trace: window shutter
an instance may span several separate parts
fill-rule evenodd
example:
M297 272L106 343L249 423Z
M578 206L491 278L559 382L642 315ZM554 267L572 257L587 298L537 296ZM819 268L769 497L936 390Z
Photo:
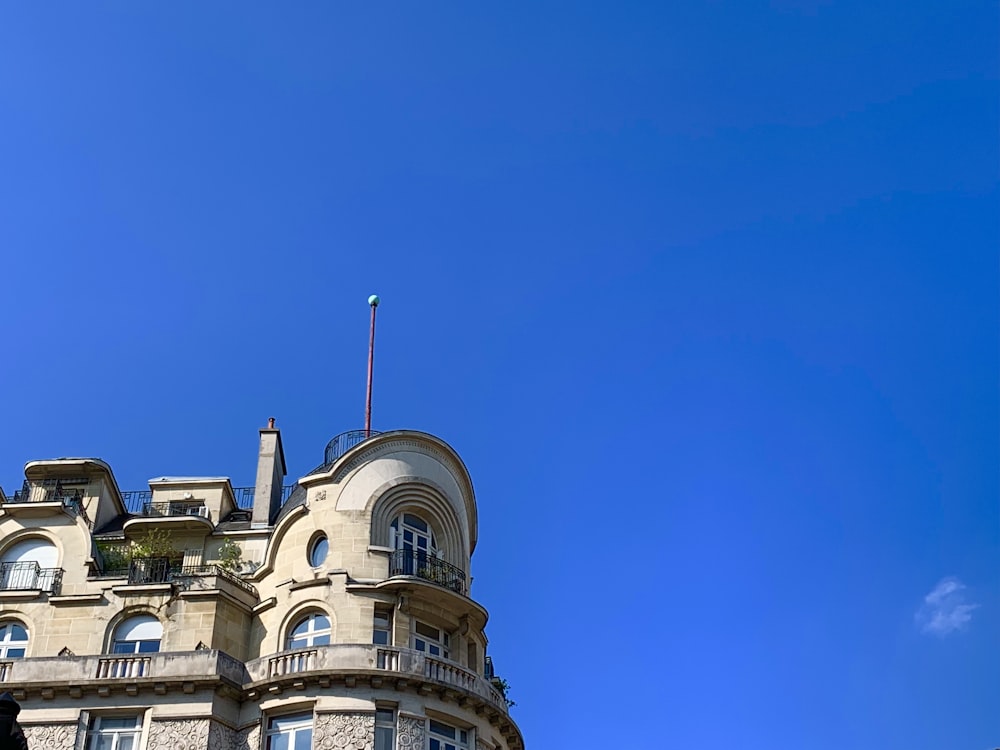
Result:
M389 547L396 549L396 529L390 526L389 531Z

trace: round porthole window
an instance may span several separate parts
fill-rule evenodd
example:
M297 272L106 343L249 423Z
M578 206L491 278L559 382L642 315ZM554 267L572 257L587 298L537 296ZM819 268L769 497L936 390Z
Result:
M309 560L312 567L319 567L325 560L328 554L329 548L329 543L326 535L320 535L312 541L309 551Z

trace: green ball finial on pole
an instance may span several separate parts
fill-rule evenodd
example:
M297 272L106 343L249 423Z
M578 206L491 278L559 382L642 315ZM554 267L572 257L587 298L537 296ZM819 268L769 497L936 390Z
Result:
M380 303L380 299L378 295L373 294L368 297L368 304L372 307L377 307Z

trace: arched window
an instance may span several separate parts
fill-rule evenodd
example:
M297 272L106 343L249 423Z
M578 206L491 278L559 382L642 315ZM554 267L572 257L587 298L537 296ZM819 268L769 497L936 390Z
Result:
M398 550L405 550L441 558L441 550L438 549L433 530L427 522L419 516L409 513L402 513L394 518L391 524L390 539L394 548Z
M118 625L115 630L111 653L125 654L136 653L151 653L159 651L162 634L162 625L157 618L150 615L138 615L127 619Z
M9 621L0 625L0 658L16 658L25 656L29 640L27 629L18 622Z
M58 550L52 542L41 538L32 538L17 543L5 550L0 558L0 590L22 590L31 589L52 590L58 561Z
M324 645L329 645L331 641L331 626L329 618L321 613L313 613L298 621L289 633L286 642L286 649L293 649Z

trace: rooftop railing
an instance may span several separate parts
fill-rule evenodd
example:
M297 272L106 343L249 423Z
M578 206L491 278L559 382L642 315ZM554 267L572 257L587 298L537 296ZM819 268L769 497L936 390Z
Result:
M145 515L143 509L152 502L152 490L135 490L121 493L126 510L130 515ZM234 487L233 491L238 509L252 509L255 493L255 487ZM297 485L284 485L282 489L281 503L285 503Z
M381 434L377 431L373 430L354 430L344 432L334 437L327 445L324 452L324 465L330 465L351 449L362 442L370 438Z

